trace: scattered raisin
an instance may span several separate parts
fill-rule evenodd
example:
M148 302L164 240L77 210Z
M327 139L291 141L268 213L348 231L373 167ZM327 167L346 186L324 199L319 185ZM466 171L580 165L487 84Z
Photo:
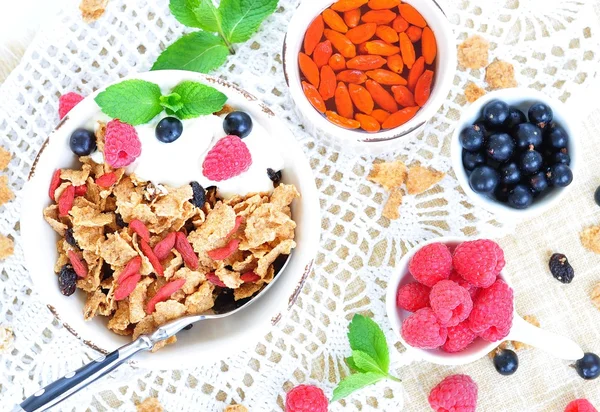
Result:
M78 247L78 245L74 237L72 228L68 228L65 233L64 237L68 244L74 247Z
M552 274L554 278L565 284L571 283L574 277L574 270L568 261L567 257L563 254L558 253L554 253L551 257L549 263L549 267Z
M115 220L118 227L123 228L127 226L127 225L124 221L119 213L115 213Z
M62 267L58 277L59 287L62 294L66 296L70 296L75 292L76 288L77 275L73 268L70 264L67 264Z
M192 188L193 192L193 196L191 200L190 200L193 205L198 208L202 208L204 205L206 201L206 193L204 189L198 182L194 181L189 184Z
M279 171L274 171L273 169L269 168L267 168L267 172L268 176L273 183L274 185L278 185L280 182L282 178L282 174L281 170Z

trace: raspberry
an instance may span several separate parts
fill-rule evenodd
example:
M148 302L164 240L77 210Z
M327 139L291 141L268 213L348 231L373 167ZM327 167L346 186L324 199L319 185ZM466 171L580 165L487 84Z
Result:
M598 412L596 408L586 399L576 399L568 404L564 412Z
M81 95L73 92L70 92L60 96L59 101L59 106L58 111L60 119L62 119L80 102L85 98Z
M454 268L467 281L477 287L486 288L493 284L504 265L504 257L502 249L493 241L485 239L470 241L464 242L457 246L454 252L453 261Z
M323 391L318 387L310 385L301 385L297 386L287 393L285 409L286 412L327 412L328 408L328 401Z
M476 287L468 282L464 279L454 270L453 271L448 279L455 282L468 291L470 295L472 300L474 300L479 290L480 289Z
M470 345L475 339L478 336L470 329L468 321L465 321L457 325L448 328L448 335L447 340L441 348L444 351L450 353L460 352Z
M476 383L470 377L466 375L457 374L448 376L435 387L431 391L428 399L431 407L434 411L439 412L455 411L458 412L474 412L476 409L478 388Z
M430 288L417 282L414 282L407 284L398 289L397 296L397 307L401 308L410 312L415 312L418 310L429 306L429 294L431 290Z
M477 334L484 339L491 342L499 341L508 335L512 324L513 314L513 290L503 281L498 279L493 285L486 289L481 290L476 298L468 321L471 329Z
M446 279L450 276L452 269L452 256L447 246L441 243L433 243L422 248L414 255L409 264L409 271L417 281L432 288L438 281Z
M128 124L120 122L117 118L107 123L106 128L105 135L104 158L109 165L115 168L119 168L127 166L133 162L141 153L141 143L134 127Z
M449 280L442 280L435 285L431 290L429 299L431 307L440 322L444 326L456 326L468 317L473 307L473 303L468 291L454 282Z
M216 182L226 180L239 175L248 170L253 161L249 150L246 145L239 137L232 135L228 135L219 140L208 153L203 163L203 175L209 179Z
M441 326L435 314L432 309L427 307L419 310L411 315L402 322L402 335L405 341L411 346L424 349L434 349L443 345L447 337L447 328Z

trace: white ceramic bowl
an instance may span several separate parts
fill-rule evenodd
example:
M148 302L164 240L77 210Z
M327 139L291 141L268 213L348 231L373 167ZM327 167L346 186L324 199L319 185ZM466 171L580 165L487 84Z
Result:
M427 245L434 243L442 243L447 245L452 253L457 245L471 239L456 237L440 237L417 245L403 256L397 267L395 272L388 282L386 297L386 311L393 330L403 345L407 348L406 357L411 361L423 360L440 365L461 365L473 362L483 357L495 348L504 340L514 340L525 343L543 350L559 359L576 360L583 356L583 351L576 343L567 338L536 327L523 320L515 310L510 334L503 340L495 342L487 342L479 337L463 351L455 353L448 353L438 349L428 350L412 347L406 343L401 334L402 323L411 313L397 307L396 302L397 291L402 286L415 281L408 269L410 261L417 251ZM510 285L503 272L499 277Z
M345 129L331 123L311 105L304 95L301 84L298 62L298 55L301 50L307 28L321 12L335 2L334 0L309 0L301 3L289 24L283 50L285 76L292 96L297 106L304 117L308 127L313 126L329 135L320 137L330 139L330 143L345 150L352 149L361 153L368 152L374 154L392 150L403 145L404 137L419 131L428 120L434 116L447 97L453 81L457 64L456 43L452 27L438 4L433 0L404 0L404 2L413 5L424 17L436 36L438 49L434 83L429 100L413 119L400 127L375 133Z
M219 79L195 73L182 71L155 71L132 76L162 85L178 83L183 80L192 80L207 83L226 94L230 105L250 113L252 117L277 137L285 164L283 182L295 184L302 195L293 205L293 216L297 223L296 236L297 247L293 252L289 263L271 289L255 303L237 314L222 320L206 321L196 324L194 328L178 335L178 342L153 354L147 353L139 355L132 362L142 367L157 369L170 369L214 362L232 355L259 340L286 314L295 301L311 268L320 238L320 217L318 197L311 169L302 149L286 126L278 119L270 109L248 93ZM99 109L93 99L99 90L77 105L57 127L42 147L34 164L23 194L21 228L22 240L27 265L36 289L48 307L67 329L87 345L102 352L111 351L128 342L130 338L115 335L106 328L106 321L98 316L88 323L83 320L84 295L80 291L67 298L60 293L53 268L57 255L55 246L58 236L43 219L41 210L49 204L47 193L52 173L56 168L73 166L75 160L67 142L72 131L86 123Z
M535 200L530 208L522 210L512 208L489 197L474 192L469 185L468 176L462 164L462 148L459 141L460 132L466 127L471 125L480 118L482 109L488 102L498 99L518 108L527 115L529 107L536 102L543 102L552 108L554 115L554 120L564 127L570 138L568 150L571 158L571 167L575 180L578 176L579 158L579 145L578 116L559 100L552 98L539 91L528 88L511 88L492 92L482 97L465 109L452 137L451 146L451 156L453 168L460 184L473 203L487 210L508 221L527 219L540 215L558 203L574 185L572 184L565 188L555 188L543 196Z

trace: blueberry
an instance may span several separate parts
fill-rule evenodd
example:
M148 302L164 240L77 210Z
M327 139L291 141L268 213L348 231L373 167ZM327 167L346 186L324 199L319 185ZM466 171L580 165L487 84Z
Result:
M500 175L500 181L505 184L510 185L519 183L521 179L521 173L516 163L512 162L501 166L499 171Z
M549 181L551 185L559 187L567 187L572 183L573 179L573 175L571 169L567 166L563 164L557 164L549 168L546 174Z
M85 156L89 155L96 150L96 138L94 132L81 128L77 129L71 134L69 142L70 148L74 154L81 156Z
M533 149L533 146L530 146L530 149L521 154L519 161L519 167L524 173L529 175L537 173L542 167L543 163L543 158L541 154Z
M471 189L477 193L488 194L493 192L498 184L499 180L498 173L491 166L482 165L474 169L469 178L469 182Z
M499 202L503 203L507 203L508 201L508 197L511 190L512 190L510 185L503 184L499 184L495 190L494 192L494 196Z
M598 206L600 206L600 187L598 187L595 192L594 197L595 201Z
M527 122L527 117L522 111L515 107L509 107L509 112L508 117L504 124L504 127L509 130L514 128L519 125Z
M584 357L578 360L575 364L575 368L577 372L583 379L590 380L596 379L600 374L600 357L593 353L588 352L584 354Z
M485 135L483 130L476 124L463 129L459 137L461 146L466 150L473 152L479 151L483 147Z
M479 119L478 121L473 124L473 126L477 126L483 133L485 138L487 138L491 133L491 129L489 129L486 125L484 120L483 119Z
M519 363L517 354L514 351L506 349L507 350L498 350L494 356L493 361L495 368L501 375L508 376L513 374L517 371Z
M517 126L514 130L512 134L516 142L517 146L521 149L527 148L532 145L536 148L540 147L543 141L543 137L541 129L535 125L528 123L524 123Z
M505 103L499 100L493 100L485 105L483 109L483 117L487 125L493 128L502 126L506 121L509 116L509 106Z
M470 171L474 170L478 166L484 164L486 160L485 154L481 152L470 152L466 150L462 150L462 159L465 170Z
M515 144L511 136L505 133L497 133L490 136L486 146L486 150L489 157L494 160L500 162L504 162L511 158L513 154L515 148Z
M156 127L155 131L155 135L158 140L164 143L169 143L173 142L178 139L181 135L183 131L183 126L182 122L178 119L174 117L165 117L160 121Z
M519 209L525 209L529 207L533 202L533 196L531 192L528 187L522 184L519 184L513 188L508 197L508 205L514 208Z
M528 180L530 188L536 193L541 193L547 189L548 189L549 185L548 181L544 172L539 172L529 177Z
M538 126L543 129L553 120L553 112L551 108L547 105L543 103L536 103L530 107L528 114L530 122Z
M569 142L569 137L567 133L562 126L559 125L555 122L551 122L547 127L544 134L544 138L546 145L552 148L557 149L562 149L567 147Z
M229 135L235 135L241 138L248 136L251 132L253 127L253 123L251 117L245 112L236 111L228 114L225 118L223 122L223 128L225 132Z
M571 161L570 157L566 148L562 149L558 152L552 154L550 158L552 164L563 164L569 166Z

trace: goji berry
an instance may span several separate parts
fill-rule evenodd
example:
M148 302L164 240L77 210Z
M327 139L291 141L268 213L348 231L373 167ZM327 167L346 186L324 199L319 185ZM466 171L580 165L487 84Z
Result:
M374 102L369 92L363 87L359 85L353 84L349 84L348 88L350 96L355 107L360 111L366 114L370 114L373 110L374 106ZM356 120L360 121L359 119Z
M126 278L122 283L118 284L115 290L114 294L114 298L116 301L120 301L128 297L135 289L138 283L141 278L141 274L138 272L136 272Z
M164 276L164 269L161 264L159 260L149 245L144 239L140 239L139 245L142 252L149 260L156 274L160 276Z
M335 104L338 112L340 116L345 117L351 119L354 117L354 110L352 101L347 87L343 82L339 82L335 92Z
M168 234L164 238L155 245L153 251L157 258L162 261L168 256L171 251L175 246L176 236L176 232L172 232Z
M146 308L146 313L149 315L155 311L155 307L157 303L167 300L176 292L182 288L186 281L185 279L178 279L165 284L162 286L152 298L148 301Z
M95 182L99 186L103 188L108 188L110 187L116 182L117 178L115 174L116 173L111 172L103 175L97 178Z
M328 63L329 59L333 52L331 43L328 39L326 41L319 43L316 47L313 53L313 60L319 69L320 68Z
M325 102L333 97L334 97L336 86L337 84L336 75L330 66L326 65L321 68L321 83L318 90L320 95ZM325 105L323 104L321 112L324 113L326 109Z
M147 242L150 242L150 233L148 229L145 224L141 221L137 219L134 219L129 222L129 226L135 234L136 232L140 238Z
M237 251L240 243L240 239L231 239L226 246L209 251L207 253L210 258L216 261L224 260L231 256L231 255Z
M304 40L304 52L310 56L313 52L317 44L320 42L324 32L324 24L323 17L320 15L316 17L308 28Z
M365 42L371 39L375 35L377 28L377 24L373 23L368 23L357 26L346 33L346 37L354 44L360 44Z
M325 103L318 90L311 84L307 82L302 81L303 92L309 101L315 109L322 113L326 112L326 107Z
M348 28L342 17L335 11L331 9L325 9L322 14L324 22L328 26L333 30L337 31L341 33L347 33Z
M75 251L69 249L68 253L69 260L77 276L81 278L85 278L88 274L88 269L87 265Z
M199 267L199 260L192 246L188 240L186 235L182 232L177 232L176 238L175 245L176 250L181 254L183 259L185 263L190 269L195 270Z
M327 119L333 123L343 128L350 129L357 129L360 127L360 123L355 120L343 117L332 111L327 111L326 114Z
M84 185L75 186L74 188L75 188L74 194L76 197L79 196L85 196L87 192L87 185L84 184Z
M55 202L55 193L56 189L60 186L61 182L61 169L56 169L52 175L48 193L51 200Z
M398 106L393 96L378 83L372 80L367 80L365 84L367 89L371 95L375 103L379 105L383 109L391 113L398 111Z
M66 217L71 209L73 205L75 196L75 189L73 185L68 185L63 191L60 196L58 200L58 204L59 214L60 217Z
M216 286L223 287L223 288L227 287L221 280L214 272L210 272L205 275L207 280Z
M434 72L430 70L426 70L421 76L417 82L415 89L415 102L421 107L425 105L428 100L430 96L432 83L433 82Z
M142 260L140 256L136 256L127 263L125 267L121 272L116 279L118 285L119 284L123 283L125 280L139 272L142 264Z
M317 66L313 60L306 54L300 52L299 57L299 66L302 73L305 77L313 86L318 87L320 78L319 74L319 70Z

